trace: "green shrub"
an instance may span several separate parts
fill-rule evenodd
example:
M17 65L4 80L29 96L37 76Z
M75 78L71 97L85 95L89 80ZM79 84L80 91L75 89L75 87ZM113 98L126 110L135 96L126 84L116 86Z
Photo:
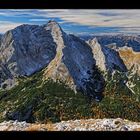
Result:
M120 87L122 76L118 74L114 75L115 81L111 77L107 77L108 79L104 93L104 97L102 101L98 103L94 101L89 102L88 98L79 92L75 94L70 88L63 83L58 81L54 82L50 79L47 81L42 82L43 71L42 71L35 74L28 78L19 79L19 85L15 87L8 91L0 91L0 121L11 119L17 119L15 118L9 118L8 113L11 114L18 113L18 120L23 120L28 113L30 108L31 110L29 117L25 121L32 122L40 122L44 123L49 122L58 122L63 120L95 118L114 118L118 117L128 119L135 121L140 121L140 103L135 100L135 98L128 88L122 84ZM2 114L7 111L6 115Z

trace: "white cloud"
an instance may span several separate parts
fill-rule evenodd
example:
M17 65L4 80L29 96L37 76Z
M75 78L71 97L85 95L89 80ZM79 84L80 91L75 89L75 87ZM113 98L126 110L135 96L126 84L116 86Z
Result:
M14 28L18 26L24 24L22 23L17 23L5 21L0 21L0 33L5 33L5 32Z
M8 10L0 10L0 16L4 16L7 17L7 20L9 16L17 18L16 17L26 16L31 18L27 20L29 21L27 22L37 22L41 21L43 22L47 21L48 18L54 18L52 19L59 18L63 21L60 21L60 24L71 22L75 24L86 25L93 27L97 27L95 26L102 27L139 27L140 25L140 10L136 9L128 10L121 10L117 9L117 10L112 9L107 10L95 9L87 9L89 10L83 9L42 9L29 9L23 10L25 9L19 10L21 9L14 10L16 9L12 9ZM10 29L10 26L12 28L20 24L15 22L15 23L10 21L5 21L6 23L10 22L10 24L4 24L4 21L1 25L0 28L0 32L4 32L4 30ZM134 31L139 32L139 30L131 28L130 29L122 28L122 31L124 31L128 32L128 30L134 32Z
M21 17L22 15L31 16L35 16L33 17L38 16L37 12L38 14L38 10L23 9L15 9L17 10L13 9L9 9L5 10L4 8L4 10L0 9L0 16L4 16L7 17L11 16L12 17Z
M47 14L47 16L54 17L60 17L60 18L69 22L73 22L78 23L84 25L94 26L115 27L126 27L139 26L140 24L140 10L72 10L64 11L56 12L55 14L46 10ZM108 22L104 21L107 20ZM104 14L101 14L102 13Z
M92 10L80 9L47 9L40 10L34 9L35 10L27 9L17 10L11 9L9 10L0 10L0 15L7 16L11 16L16 17L24 15L33 17L28 21L45 21L45 19L43 19L44 18L59 18L65 21L66 22L72 22L77 23L82 25L97 26L103 26L107 27L112 26L116 26L120 27L121 26L125 27L130 26L139 26L140 24L140 10L100 10L90 9ZM42 19L34 18L37 16L42 16Z

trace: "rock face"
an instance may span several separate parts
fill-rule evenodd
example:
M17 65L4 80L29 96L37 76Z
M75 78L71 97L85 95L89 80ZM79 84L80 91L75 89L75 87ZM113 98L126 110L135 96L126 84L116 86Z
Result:
M84 42L84 41L73 35L68 35L62 31L62 30L58 24L54 22L50 22L52 23L49 23L46 29L51 31L53 35L55 41L57 45L56 55L54 59L51 61L47 68L47 69L44 74L46 78L46 79L51 78L54 80L59 80L64 82L70 86L72 88L76 90L80 90L81 91L90 97L99 100L101 99L101 92L103 91L104 87L104 80L100 73L98 71L95 65L95 61L93 57L92 51L89 45Z
M0 66L1 64L0 72L2 73L1 78L1 82L6 80L13 79L13 77L24 76L29 76L39 70L47 66L52 59L54 58L56 51L56 45L54 41L50 32L46 30L43 26L29 25L22 25L20 26L7 32L3 35L1 39L0 56Z
M86 42L91 46L93 54L93 58L94 57L96 61L96 65L103 71L107 71L107 70L112 73L114 70L118 70L123 72L126 71L127 71L127 69L124 63L119 54L116 50L116 46L113 44L111 44L107 46L101 46L98 42L97 38L93 38L95 39L91 39Z
M94 57L96 61L96 65L103 71L106 71L106 59L104 53L103 53L101 45L98 43L97 38L93 38L95 39L90 40L87 42L91 47L93 55L93 57Z
M47 66L48 63L53 59L55 55L55 51L56 45L54 42L52 37L49 31L46 31L43 27L34 25L22 25L12 30L7 32L2 38L1 43L0 54L1 52L1 59L2 63L6 64L12 75L19 75L28 76L39 70L43 67Z
M67 36L62 30L60 26L55 22L49 22L47 26L44 28L49 31L50 31L54 40L57 45L55 58L51 61L46 69L45 73L44 74L44 80L48 80L46 79L50 78L55 81L59 80L66 83L68 85L73 89L75 88L74 82L67 68L62 59L63 59L63 55L64 55L62 50L63 50L65 46L64 42L64 38Z

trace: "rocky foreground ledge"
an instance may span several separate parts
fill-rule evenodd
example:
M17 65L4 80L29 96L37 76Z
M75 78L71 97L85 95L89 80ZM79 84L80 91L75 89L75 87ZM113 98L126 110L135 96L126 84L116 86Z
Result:
M43 124L35 123L33 124L29 123L24 122L26 121L21 122L15 121L5 121L1 123L0 124L0 131L140 131L140 122L132 122L127 120L123 120L123 119L118 118L116 119L93 119L81 120L77 120L63 121L59 123L49 124Z

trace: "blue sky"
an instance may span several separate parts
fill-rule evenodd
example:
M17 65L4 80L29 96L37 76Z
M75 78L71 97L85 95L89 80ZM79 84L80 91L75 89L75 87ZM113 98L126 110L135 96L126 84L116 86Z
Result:
M50 19L53 19L57 21L61 26L65 32L77 34L87 34L92 33L90 34L115 33L138 34L140 34L140 10L105 10L97 9L99 10L93 9L95 10L71 9L48 9L41 10L43 9L25 9L27 10L21 9L16 10L12 9L7 10L3 9L5 10L0 10L0 33L3 33L10 29L12 29L22 24L34 24L39 25L47 23Z

